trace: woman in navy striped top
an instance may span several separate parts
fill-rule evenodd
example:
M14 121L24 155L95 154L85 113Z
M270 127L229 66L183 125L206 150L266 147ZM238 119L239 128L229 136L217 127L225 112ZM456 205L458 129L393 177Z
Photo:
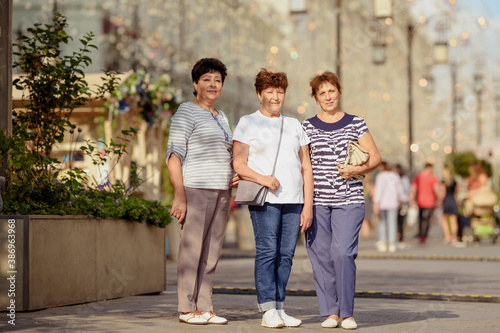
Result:
M328 71L314 77L311 81L312 95L321 108L320 114L304 121L302 125L310 141L310 154L314 177L314 218L312 226L306 231L306 246L312 264L319 306L320 315L327 317L321 326L327 328L337 327L340 323L344 329L355 329L357 325L353 317L356 270L354 261L357 255L358 237L365 211L362 181L353 176L374 171L380 162L380 155L364 120L358 116L347 114L340 110L339 105L342 91L338 78L335 74ZM371 154L367 162L359 166L348 165L342 168L337 165L345 163L348 141L357 142Z

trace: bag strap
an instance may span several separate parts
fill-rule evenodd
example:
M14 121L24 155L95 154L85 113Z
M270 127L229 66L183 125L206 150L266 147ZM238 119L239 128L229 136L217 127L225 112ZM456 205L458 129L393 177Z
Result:
M281 115L282 119L281 124L280 136L278 144L278 147L275 160L274 163L272 173L271 175L273 176L275 172L276 162L277 164L277 159L279 154L282 137L283 129L284 117L285 116Z

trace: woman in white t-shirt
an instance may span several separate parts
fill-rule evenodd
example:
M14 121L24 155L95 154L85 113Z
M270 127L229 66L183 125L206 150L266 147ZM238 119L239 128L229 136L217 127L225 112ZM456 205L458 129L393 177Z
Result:
M308 146L309 140L297 119L282 116L280 112L283 106L288 81L285 73L277 73L263 69L256 75L255 86L261 106L256 112L242 117L233 133L233 141L234 169L241 179L253 181L270 188L264 206L249 206L256 243L255 268L255 280L259 310L264 313L261 325L265 327L276 328L285 326L294 327L301 325L301 321L286 314L284 310L285 291L291 269L297 239L300 229L303 233L312 223L313 178ZM274 175L271 174L279 145L279 151ZM283 122L283 132L280 146L279 141L282 120Z

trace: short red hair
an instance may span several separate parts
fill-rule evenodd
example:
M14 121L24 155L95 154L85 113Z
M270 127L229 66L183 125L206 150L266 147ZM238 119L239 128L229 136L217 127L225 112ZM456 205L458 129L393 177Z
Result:
M335 86L341 95L342 93L342 88L339 81L337 75L332 72L328 71L326 71L321 74L315 75L310 82L311 92L312 90L311 95L312 97L316 97L316 93L318 92L319 88L324 82L328 82Z
M285 93L288 86L288 82L286 74L283 72L275 72L262 68L256 76L254 85L256 90L257 94L259 94L264 90L270 87L284 89Z

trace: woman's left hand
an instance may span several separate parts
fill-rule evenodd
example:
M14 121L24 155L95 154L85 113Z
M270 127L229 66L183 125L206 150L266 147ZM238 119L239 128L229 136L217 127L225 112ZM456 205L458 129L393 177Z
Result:
M237 188L239 183L240 178L239 175L237 175L230 180L230 185L229 183L230 188Z
M311 207L303 207L301 214L300 229L303 234L311 225L313 220L313 208Z

